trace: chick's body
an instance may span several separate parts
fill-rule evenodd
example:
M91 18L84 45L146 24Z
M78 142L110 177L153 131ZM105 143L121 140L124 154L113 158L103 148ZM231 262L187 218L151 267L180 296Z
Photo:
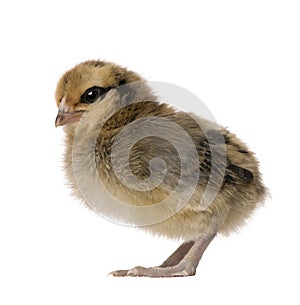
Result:
M184 205L161 221L146 223L142 228L155 234L183 240L184 244L160 266L149 268L137 267L130 270L118 270L112 274L120 277L126 275L139 276L178 276L193 275L200 259L207 246L217 233L227 234L244 224L246 220L265 197L266 190L262 183L257 162L252 152L232 133L216 124L178 110L164 103L159 103L146 84L142 83L137 87L125 87L124 91L114 89L120 86L142 80L138 75L114 64L97 61L89 61L81 64L66 73L59 81L56 92L56 98L59 109L56 125L65 125L66 139L65 169L76 196L83 200L81 189L90 189L90 181L83 178L80 186L74 174L74 143L77 141L81 147L89 147L85 155L82 151L78 159L84 159L79 173L83 177L90 177L93 172L99 176L109 193L119 200L133 206L146 207L162 202L172 194L178 185L178 181L185 176L185 185L176 196L182 198L197 176L195 186ZM161 158L165 162L161 169L163 176L160 184L150 189L141 191L128 186L120 181L120 176L129 177L131 172L139 181L147 181L152 174L149 164L156 158ZM176 130L170 131L165 122L178 125L189 136L197 154L197 162L191 158L187 149L181 154L175 149L186 145L181 137L176 135ZM201 199L210 181L223 181L218 187L216 196L206 207L201 206ZM139 134L139 140L131 146L129 156L125 153L128 142L126 139L134 136ZM134 123L143 121L146 125L151 118L160 119L144 128L134 127ZM117 158L112 154L114 143L122 141L118 148ZM124 138L117 138L128 126L133 126ZM213 162L225 170L216 171L212 176ZM155 209L150 211L156 218L155 212L163 214L165 210ZM98 110L93 110L94 97L99 105ZM157 136L148 136L151 129L156 129ZM136 218L138 224L140 215L133 215L132 219ZM83 114L81 125L78 129L78 123ZM226 154L222 157L221 153L226 147ZM99 132L99 123L103 121L101 130ZM200 176L195 175L200 168ZM156 171L160 172L159 162ZM167 138L173 139L169 144Z

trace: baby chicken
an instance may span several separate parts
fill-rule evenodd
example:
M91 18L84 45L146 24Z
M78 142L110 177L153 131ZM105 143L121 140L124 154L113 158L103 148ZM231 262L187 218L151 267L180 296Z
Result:
M236 136L217 124L179 110L165 103L161 103L144 80L137 74L110 62L92 60L81 63L65 73L58 82L56 92L56 102L58 109L55 126L64 126L66 137L66 150L64 160L66 176L73 190L75 196L95 210L102 210L105 216L110 215L118 220L124 216L124 222L133 224L152 233L174 239L180 239L184 242L176 251L159 266L147 268L138 266L128 270L118 270L110 273L115 276L137 276L160 277L191 276L195 274L199 262L206 248L217 234L228 234L243 225L245 221L266 197L267 191L262 182L257 161L251 151ZM113 207L113 202L103 195L106 191L119 202L126 203L123 212L123 206Z

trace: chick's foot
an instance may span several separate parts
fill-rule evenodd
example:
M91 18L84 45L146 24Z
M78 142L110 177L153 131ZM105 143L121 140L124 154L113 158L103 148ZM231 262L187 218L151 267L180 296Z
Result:
M195 275L198 264L205 250L216 234L213 234L207 237L203 237L196 240L185 243L180 246L162 265L155 267L151 267L147 268L139 266L133 268L128 270L119 270L111 272L109 275L118 276L118 277L131 276L135 277L139 276L150 277L168 277L191 276Z

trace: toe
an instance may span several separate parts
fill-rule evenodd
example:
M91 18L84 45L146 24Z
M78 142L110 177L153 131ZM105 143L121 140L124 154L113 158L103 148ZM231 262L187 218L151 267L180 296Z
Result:
M140 266L136 266L138 267L135 267L129 270L128 271L127 275L130 276L145 276L145 272L146 268Z
M107 275L110 275L118 277L123 277L128 276L128 271L130 270L117 270L112 272L111 272Z

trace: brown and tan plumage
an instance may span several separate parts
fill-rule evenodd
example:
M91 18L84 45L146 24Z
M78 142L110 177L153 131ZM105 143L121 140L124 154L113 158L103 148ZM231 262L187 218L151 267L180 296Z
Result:
M119 270L111 273L116 276L141 276L158 277L187 276L194 275L198 264L207 246L218 233L226 235L240 227L265 198L267 192L261 180L257 162L252 152L233 134L216 124L178 110L164 103L160 103L139 75L115 64L99 61L87 61L76 66L62 76L58 83L56 91L56 102L59 110L55 126L64 126L66 137L65 170L67 178L72 186L75 195L89 205L89 201L83 198L81 188L96 194L98 188L93 186L94 180L92 172L99 175L107 190L116 198L132 206L138 207L143 206L149 207L166 199L176 187L180 178L184 176L188 185L192 182L198 169L201 173L197 179L195 188L184 206L177 210L165 220L146 224L142 228L155 234L183 240L183 244L160 266L148 268L138 267L128 270ZM132 146L128 161L122 152L131 135L123 136L116 163L113 167L112 149L117 136L127 127L140 120L153 117L165 122L166 119L182 128L189 136L197 152L197 162L192 162L188 150L180 156L174 146L165 140L170 136L178 147L182 147L186 145L180 136L176 137L176 130L171 131L165 126L156 125L157 136L146 136ZM158 157L164 160L167 170L161 183L148 190L140 191L120 182L118 175L127 175L125 164L129 164L129 169L134 176L141 181L151 177L149 162ZM214 179L222 178L217 195L207 207L201 206L200 201L209 180L212 169L212 152L214 148L217 153L214 161L219 168L224 168L224 173L216 171ZM76 179L74 171L74 145L75 141L81 148L79 158L82 165L79 170L79 175L84 179ZM117 89L138 81L138 87L125 87L124 91ZM223 159L217 155L223 146L227 149ZM136 219L137 225L145 215L132 215L131 219ZM95 145L85 150L86 144L91 142L96 137ZM141 129L135 128L134 133L143 133ZM186 162L185 169L181 168L182 162ZM99 125L103 120L102 128L99 132ZM184 196L184 188L178 196ZM90 164L96 163L92 171ZM158 214L166 211L157 209ZM94 104L99 104L98 109L94 108ZM112 115L106 116L109 111ZM154 217L159 215L149 215Z

